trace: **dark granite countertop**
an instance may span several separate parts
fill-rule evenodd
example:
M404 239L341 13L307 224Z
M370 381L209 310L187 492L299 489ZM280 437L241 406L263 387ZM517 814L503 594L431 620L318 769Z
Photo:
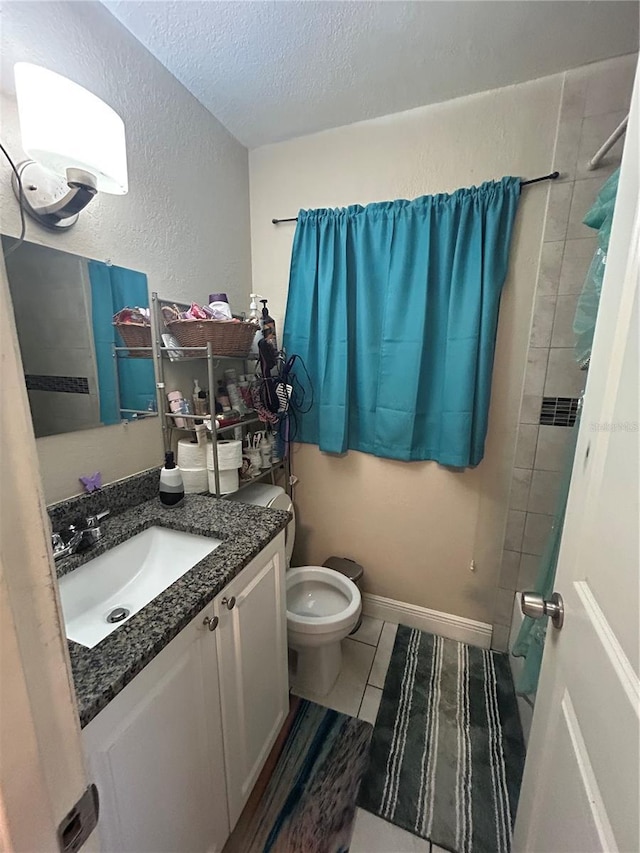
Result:
M81 725L85 726L129 682L284 528L290 519L289 513L252 506L201 495L188 495L178 507L165 508L156 497L102 521L103 537L89 552L62 560L57 568L59 576L67 573L151 526L158 526L221 539L222 544L198 563L151 602L92 649L69 640L69 648Z

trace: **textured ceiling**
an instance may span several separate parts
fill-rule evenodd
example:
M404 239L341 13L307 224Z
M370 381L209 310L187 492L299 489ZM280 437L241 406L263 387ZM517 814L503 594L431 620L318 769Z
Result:
M268 2L148 2L105 0L105 5L243 144L252 147L468 94L528 80L638 49L638 3L530 0L470 2L319 2Z

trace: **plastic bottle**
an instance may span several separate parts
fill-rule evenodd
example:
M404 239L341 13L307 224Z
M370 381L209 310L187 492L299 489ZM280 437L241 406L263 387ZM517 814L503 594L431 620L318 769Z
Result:
M213 319L223 320L227 319L232 320L232 314L230 306L225 302L220 301L216 302L212 302L208 305L214 315Z
M204 422L199 422L194 426L195 432L196 440L198 444L202 447L206 447L207 443L207 428Z
M231 368L226 370L225 369L225 374L227 393L232 408L240 412L241 415L247 414L243 399L237 385L237 378L235 369Z
M250 412L254 410L249 379L248 375L241 375L239 378L238 387L247 411Z
M212 311L214 315L214 319L232 319L232 314L227 294L225 293L213 293L209 295L209 307Z
M268 312L267 305L268 299L262 299L259 301L263 304L262 315L262 326L263 338L268 341L275 350L277 350L277 342L275 322Z
M183 404L184 402L182 392L178 390L167 392L167 396L169 403L169 408L172 413L183 413ZM185 419L177 417L173 419L176 427L182 429L186 428L187 425Z
M266 432L260 444L260 450L262 459L261 466L262 469L269 469L272 465L273 440L270 434Z
M160 473L159 496L162 503L166 506L174 506L184 499L184 485L180 469L175 463L173 451L167 451L165 455L165 464Z
M208 415L207 396L206 392L199 386L198 379L194 379L193 404L194 414L199 415Z
M260 326L254 337L251 348L251 353L258 356L259 348L258 350L259 341L262 340L262 327L261 320L258 313L258 305L256 301L259 295L255 293L250 294L251 297L249 318L257 322Z

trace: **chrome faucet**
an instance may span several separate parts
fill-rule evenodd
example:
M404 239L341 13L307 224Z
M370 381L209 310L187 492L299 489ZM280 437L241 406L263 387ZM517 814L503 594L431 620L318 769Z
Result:
M67 528L66 533L71 535L66 540L61 533L52 533L52 544L54 560L58 560L76 553L82 545L89 547L101 539L103 534L100 522L111 513L107 510L95 515L87 517L82 528L72 524Z

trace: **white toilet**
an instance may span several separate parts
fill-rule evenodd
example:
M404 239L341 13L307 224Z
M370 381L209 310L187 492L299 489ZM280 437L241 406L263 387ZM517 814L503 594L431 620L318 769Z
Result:
M341 641L353 630L361 614L361 592L354 583L343 575L329 568L317 566L289 567L295 536L295 515L285 531L285 547L287 563L286 584L288 646L297 653L297 663L292 679L292 687L324 696L333 687L341 669ZM256 483L227 497L240 502L277 509L285 509L294 513L292 501L281 487L266 484Z

